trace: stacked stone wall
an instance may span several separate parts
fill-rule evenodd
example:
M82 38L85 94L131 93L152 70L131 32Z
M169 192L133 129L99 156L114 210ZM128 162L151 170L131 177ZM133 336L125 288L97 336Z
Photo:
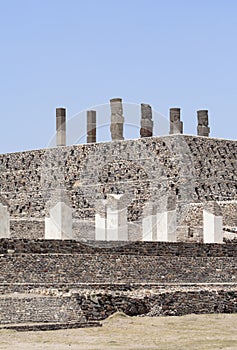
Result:
M197 314L224 313L237 313L237 290L213 289L215 290L185 291L169 291L157 293L153 293L147 290L139 290L140 295L133 294L128 295L122 292L110 293L112 292L100 292L94 291L89 296L82 293L74 295L70 297L42 297L38 296L34 297L21 295L13 297L0 297L0 307L1 311L0 320L0 324L43 323L62 323L70 324L73 322L83 322L103 320L115 312L120 311L130 316L178 316L193 313Z
M192 227L196 227L204 225L203 224L203 213L204 203L191 203L193 204L188 204L186 207L186 212L183 219L180 223L181 226L184 225ZM223 219L223 225L226 226L237 227L237 201L221 201L217 203L219 204L222 211Z
M149 295L138 298L132 298L121 294L121 295L116 296L109 294L95 294L90 298L80 300L81 307L88 320L100 320L105 318L117 311L121 311L131 316L139 315L158 316L179 316L192 313L198 314L223 313L237 313L237 291L213 290L209 291L181 291L160 293L155 295Z
M237 243L210 244L177 242L132 242L122 241L118 242L96 241L89 241L86 243L79 242L74 240L48 240L10 239L0 239L0 252L1 256L16 256L20 254L66 254L96 254L100 255L109 254L132 255L142 256L187 257L233 257L237 256Z
M236 290L237 280L237 243L213 244L188 243L132 242L91 242L89 246L76 241L0 239L0 324L47 322L59 323L84 322L103 319L117 311L122 311L131 316L138 315L158 316L181 315L192 313L228 313L237 312L237 294Z
M70 297L42 297L37 294L34 298L30 295L20 295L17 297L16 295L8 296L10 295L0 296L0 324L15 323L26 323L30 322L34 323L41 322L67 322L78 321L82 320L82 312L80 307L78 303L74 298Z
M64 254L50 254L46 255L38 254L27 255L21 254L17 256L7 256L1 257L0 265L1 269L0 283L35 283L41 284L46 283L50 284L65 283L101 283L188 283L222 283L235 282L237 279L237 273L236 269L237 257L174 257L144 256L109 254L98 255Z
M224 244L212 244L176 242L128 242L122 241L118 242L96 241L88 241L87 244L73 240L48 240L10 239L0 239L0 251L1 257L10 256L16 256L20 254L24 255L39 254L88 254L92 255L97 254L99 255L110 254L147 256L180 257L237 257L237 243L233 243L229 242Z
M139 239L140 235L139 230L144 204L149 201L156 203L161 198L171 193L176 195L179 211L178 219L182 222L183 214L182 209L184 204L209 201L227 201L236 200L237 196L236 166L237 152L237 145L235 141L180 135L173 135L164 137L153 137L131 140L62 147L50 149L0 155L0 172L1 194L0 201L7 204L10 213L12 234L15 237L29 237L30 230L22 230L23 218L27 221L35 220L35 226L34 237L44 237L44 231L42 222L47 214L47 202L53 197L55 189L60 186L66 189L69 202L73 209L74 229L74 237L80 239L93 239L95 208L96 200L105 198L110 193L125 193L128 199L128 221L132 224L138 224L135 229L130 225L129 239ZM224 213L224 220L236 220L229 211Z
M55 286L59 284L77 284L82 283L87 284L118 284L135 283L139 284L161 283L237 283L237 273L236 269L237 259L236 254L237 244L216 244L166 243L145 243L139 242L116 246L101 247L87 246L74 241L39 241L34 242L25 240L1 240L0 251L0 266L1 272L0 285L11 285L22 284L26 286L32 284L40 286L46 285Z

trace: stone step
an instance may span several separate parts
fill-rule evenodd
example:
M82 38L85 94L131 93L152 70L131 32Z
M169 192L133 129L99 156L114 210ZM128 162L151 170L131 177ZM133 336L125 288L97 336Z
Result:
M27 324L17 324L4 326L0 326L0 329L15 330L20 332L37 331L46 331L64 329L82 328L95 327L100 327L103 325L99 322L94 321L91 321L87 322L78 322L58 323L47 323Z

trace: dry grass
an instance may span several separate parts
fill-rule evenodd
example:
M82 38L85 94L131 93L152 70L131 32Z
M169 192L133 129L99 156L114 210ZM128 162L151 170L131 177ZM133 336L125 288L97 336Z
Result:
M162 317L158 318L138 317L131 318L121 314L115 314L103 322L103 328L97 328L77 329L40 332L27 332L29 333L1 330L0 333L0 349L9 350L38 350L42 349L47 350L60 350L69 349L73 350L98 349L102 350L115 349L134 349L183 350L189 349L196 350L215 350L220 349L237 350L237 314L207 315L189 315L181 317Z

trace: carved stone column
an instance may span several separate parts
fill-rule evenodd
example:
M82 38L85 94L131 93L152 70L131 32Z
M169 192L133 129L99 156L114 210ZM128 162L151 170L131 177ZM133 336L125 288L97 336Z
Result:
M111 123L110 128L111 136L112 140L124 140L123 133L123 129L124 119L123 114L122 99L120 98L115 98L110 100L111 112Z
M153 128L152 113L152 109L150 105L146 104L141 104L141 121L140 136L143 137L149 137L153 136Z
M64 108L57 108L56 111L56 123L57 141L57 146L65 146L66 144L66 109Z
M170 108L170 134L183 134L183 123L180 119L180 108Z
M96 141L96 111L90 110L91 111L87 111L87 143L95 143Z
M210 129L208 125L209 124L208 119L208 110L201 110L197 111L198 124L197 128L197 132L198 136L204 136L208 137L210 133Z

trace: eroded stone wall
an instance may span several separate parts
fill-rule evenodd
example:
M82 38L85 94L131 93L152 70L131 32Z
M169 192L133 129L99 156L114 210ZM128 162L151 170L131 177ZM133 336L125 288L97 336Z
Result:
M69 202L73 208L74 228L74 238L94 239L94 222L96 201L106 199L108 194L125 194L128 209L129 239L141 239L141 220L145 203L149 202L156 203L167 198L168 194L175 194L179 210L178 219L181 223L185 214L183 209L187 203L200 203L211 200L224 201L237 200L236 178L237 143L234 141L192 136L172 135L164 137L154 137L131 140L63 147L51 149L0 155L0 172L1 194L0 201L7 205L10 213L12 234L15 237L29 237L29 230L22 229L23 219L27 221L35 220L35 226L34 237L44 237L44 231L42 222L48 213L47 203L54 196L55 190L59 187L66 190ZM228 209L224 214L224 221L236 221L236 213Z
M51 296L43 297L39 295L32 296L32 295L20 295L6 295L0 297L0 324L15 323L26 323L30 322L34 323L39 322L67 322L78 321L82 320L82 312L77 300L71 297L62 297L60 298Z
M140 284L159 283L236 283L237 277L237 259L236 254L237 244L210 244L154 243L146 244L139 242L126 246L103 248L88 246L84 246L78 243L56 241L42 241L38 243L23 241L12 241L2 240L0 262L0 284L5 285L24 284L47 285L56 286L60 284L95 283L99 284L136 283Z
M122 311L131 316L138 315L158 316L181 315L192 313L227 313L237 312L236 292L237 278L237 243L212 244L190 243L134 242L91 242L87 245L77 241L47 240L36 240L0 239L0 324L17 323L51 322L58 323L84 322L103 319L117 311Z
M0 307L1 311L0 320L0 324L18 324L25 323L29 325L33 323L47 324L48 323L69 325L75 322L86 322L102 320L106 318L117 311L123 312L130 316L177 316L189 314L232 313L237 313L237 290L224 287L220 288L216 287L209 287L202 290L196 290L186 286L186 288L172 290L153 290L141 289L136 291L124 292L114 292L93 290L89 293L79 292L67 297L51 296L47 296L43 297L39 295L34 296L19 294L11 297L7 296L0 298ZM54 328L45 326L45 330Z

